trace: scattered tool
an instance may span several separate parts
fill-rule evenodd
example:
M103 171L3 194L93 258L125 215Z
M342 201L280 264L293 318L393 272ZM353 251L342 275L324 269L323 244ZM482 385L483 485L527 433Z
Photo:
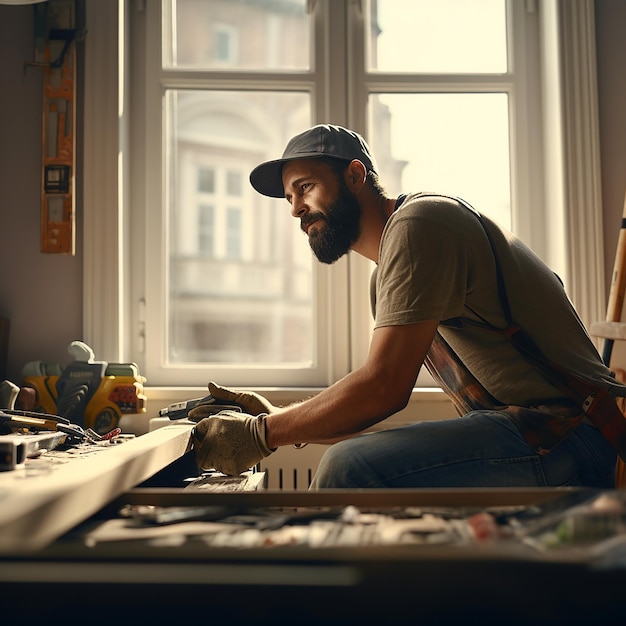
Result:
M76 443L93 440L81 427L60 416L25 411L5 409L0 409L0 426L8 427L10 429L27 429L31 431L57 431L67 435L67 443Z

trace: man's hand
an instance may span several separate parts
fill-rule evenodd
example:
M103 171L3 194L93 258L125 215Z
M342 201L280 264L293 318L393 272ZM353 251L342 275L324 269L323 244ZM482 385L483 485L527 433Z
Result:
M200 404L189 411L188 416L192 420L196 421L209 416L215 414L216 404L222 403L227 404L236 404L242 407L243 412L254 416L262 414L269 414L277 410L267 399L260 395L252 392L237 392L219 386L212 382L209 382L208 387L210 394L215 398L217 402L209 404Z
M203 419L195 426L192 436L196 461L199 467L206 470L214 469L228 475L238 475L252 467L275 450L267 447L265 421L267 414L255 416L233 411L226 411Z

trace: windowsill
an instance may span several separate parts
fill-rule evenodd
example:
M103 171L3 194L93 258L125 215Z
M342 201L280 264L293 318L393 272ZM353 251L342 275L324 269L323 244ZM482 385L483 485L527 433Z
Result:
M205 387L154 387L146 386L145 390L149 403L158 402L159 406L157 410L173 402L177 402L207 395L209 390ZM322 387L264 387L262 388L245 388L263 395L274 404L282 405L303 400L313 396L322 391ZM426 401L439 402L449 402L448 396L440 389L435 387L416 387L413 391L410 403Z

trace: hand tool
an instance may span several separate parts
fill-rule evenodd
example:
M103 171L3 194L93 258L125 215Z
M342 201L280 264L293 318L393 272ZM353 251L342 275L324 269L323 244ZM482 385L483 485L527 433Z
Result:
M205 397L174 403L164 408L159 411L159 417L167 416L172 420L182 419L187 417L189 412L195 407L201 404L206 405L214 405L214 412L217 413L227 410L243 412L243 406L237 403L224 403L210 394Z
M91 439L80 426L70 423L67 419L55 415L16 410L2 409L0 412L0 425L8 426L10 428L25 428L35 431L58 431L68 436L70 442L75 443L85 441L91 441Z

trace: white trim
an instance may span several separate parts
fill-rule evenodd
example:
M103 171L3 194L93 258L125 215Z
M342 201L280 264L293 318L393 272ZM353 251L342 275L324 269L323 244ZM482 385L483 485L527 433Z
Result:
M537 219L538 212L530 208L540 206L543 198L543 162L535 156L540 153L544 138L542 132L531 132L527 129L541 129L541 115L537 81L534 76L541 57L537 43L537 25L539 21L533 13L528 11L528 5L514 0L507 0L507 26L510 31L507 37L509 59L510 85L502 85L509 96L510 120L511 190L511 218L512 230L534 250L548 264L549 247L546 243L546 225ZM558 239L562 239L562 227L560 230Z
M121 231L119 187L119 96L118 3L86 0L85 7L88 28L85 42L83 202L84 220L83 317L84 339L102 359L109 361L121 361L123 352L122 341L120 278L121 265L120 250Z
M566 255L567 245L564 225L566 221L565 211L563 169L563 131L561 120L561 89L559 51L558 30L558 7L555 1L549 0L541 4L540 35L540 45L543 51L541 56L542 96L542 113L541 117L543 141L544 195L541 199L543 206L550 208L545 211L545 222L543 226L546 232L562 232L564 236L556 238L546 247L545 262L568 284Z

